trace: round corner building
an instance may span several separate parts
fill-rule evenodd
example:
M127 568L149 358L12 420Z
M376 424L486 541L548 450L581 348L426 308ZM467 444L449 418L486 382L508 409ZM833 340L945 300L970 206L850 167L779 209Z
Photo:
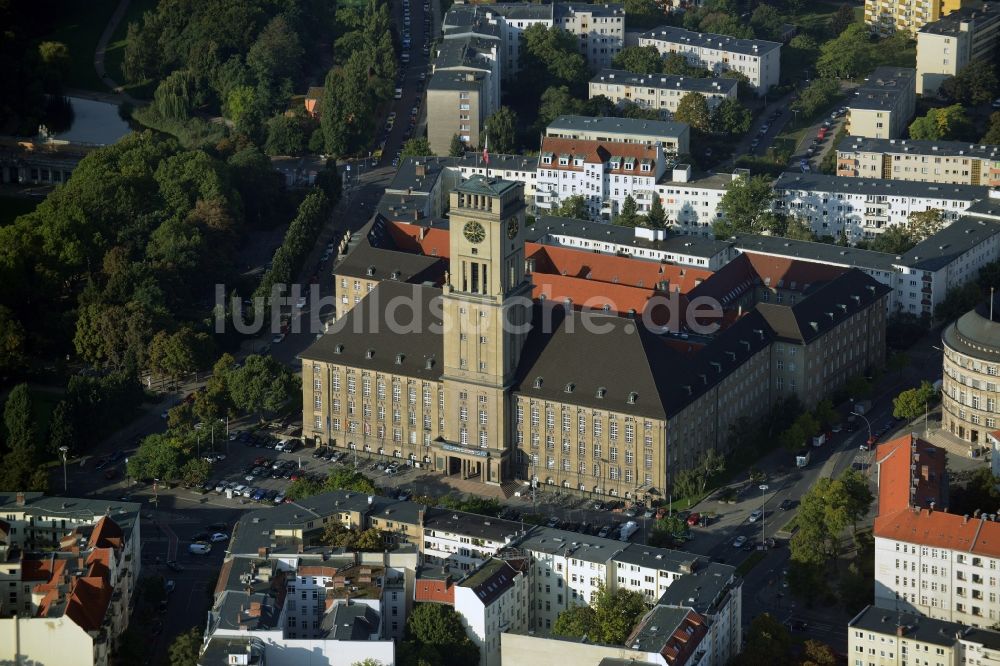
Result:
M987 445L987 433L997 430L1000 419L1000 391L1000 295L990 308L990 302L984 302L945 328L942 339L944 353L942 391L942 426L954 435L973 444Z

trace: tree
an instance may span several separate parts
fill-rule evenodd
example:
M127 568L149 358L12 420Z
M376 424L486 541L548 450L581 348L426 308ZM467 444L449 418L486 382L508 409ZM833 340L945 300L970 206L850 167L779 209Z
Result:
M560 613L553 629L553 634L575 638L580 638L585 634L592 643L622 644L638 621L646 612L644 597L638 592L625 589L618 589L612 592L600 584L590 606L575 606ZM563 620L565 614L569 614L567 618ZM582 629L584 633L577 633Z
M987 132L981 139L981 143L995 145L1000 143L1000 112L993 112L990 116L989 126Z
M833 485L834 490L830 497L836 497L841 503L853 528L853 532L857 534L857 524L868 512L874 500L867 478L858 471L853 469L846 469Z
M449 148L449 156L454 157L462 157L466 151L466 147L464 143L456 133L451 140Z
M869 244L869 249L892 254L902 254L908 251L916 245L916 241L907 227L900 225L895 225L887 227L873 239Z
M968 137L971 129L971 124L961 104L955 104L947 107L930 109L926 115L915 119L909 128L910 138L917 140L959 140Z
M192 487L198 487L205 483L209 479L211 472L211 464L206 460L199 458L193 458L185 462L180 471L181 480L185 486Z
M299 501L323 492L324 489L322 484L307 477L302 477L290 483L285 492L285 496L294 500Z
M550 86L541 94L538 118L536 123L539 128L547 127L554 119L562 115L577 114L583 109L583 103L572 95L567 86Z
M700 475L698 471L690 468L686 468L677 473L674 478L673 491L675 496L690 498L697 495L700 484Z
M846 3L839 6L838 9L830 19L829 24L829 30L834 36L838 36L845 30L855 22L854 9L851 5Z
M909 356L903 352L897 352L890 355L887 360L887 369L898 374L901 378L902 373L911 363Z
M60 400L53 411L49 427L49 438L48 451L55 456L61 456L60 447L64 446L71 451L77 443L76 428L76 415L71 404L66 400Z
M623 49L615 56L611 65L616 68L639 74L655 74L661 71L664 59L655 46L631 46Z
M855 78L870 71L874 60L873 46L869 27L861 23L853 23L847 27L834 39L829 41L822 45L817 62L817 70L820 76L832 78Z
M710 76L710 71L690 65L685 56L679 53L670 53L662 60L661 67L661 73L682 76L688 76L702 78Z
M267 123L267 137L264 148L265 152L271 156L298 156L306 151L311 128L301 118L288 116L284 114L279 114L269 119Z
M129 476L136 479L160 479L166 481L175 480L180 476L182 459L186 442L177 435L169 432L150 435L144 439L135 453L130 456L127 464Z
M242 367L232 373L232 380L230 384L230 393L234 406L243 412L253 414L264 412L276 412L294 396L298 395L295 377L283 366L270 356L251 355L246 358Z
M662 24L664 20L664 13L659 4L654 0L624 0L623 6L626 19L626 25L629 29L652 28L656 27Z
M816 241L817 237L810 227L800 218L795 216L787 218L786 225L784 231L781 235L787 238L799 240L812 241Z
M995 65L987 60L976 59L968 63L954 76L943 81L940 87L940 94L947 99L966 105L977 105L989 103L1000 93L1000 83L997 76Z
M726 467L726 457L712 448L706 451L703 455L700 462L700 467L702 474L702 479L700 483L699 492L704 492L706 486L709 479L725 471Z
M640 218L637 212L637 206L634 198L630 195L626 195L625 199L619 212L613 219L613 224L620 226L631 227L639 226Z
M427 139L423 137L414 137L405 142L400 153L400 158L413 157L433 156L434 154Z
M202 642L202 633L200 627L192 627L191 629L177 636L169 648L170 666L194 666L198 663L199 659Z
M732 135L746 134L749 130L752 122L752 115L746 107L736 99L724 98L711 113L711 126L714 132Z
M320 122L326 141L326 153L341 157L353 154L362 148L374 130L372 90L369 79L369 63L364 52L353 52L343 67L330 70L325 83L321 105Z
M675 120L686 123L696 130L707 132L711 126L712 117L705 96L696 92L689 92L681 98L674 113Z
M727 238L738 233L761 233L773 220L771 209L773 198L773 190L770 180L764 176L759 175L746 178L742 178L731 183L719 203L718 209L723 218L715 223L714 232L718 238Z
M20 368L25 362L25 351L26 335L25 330L21 322L8 307L0 305L0 371L14 371Z
M782 32L782 26L785 20L781 13L771 5L762 3L757 6L750 18L750 25L753 29L756 38L775 41L780 39Z
M361 661L353 662L351 666L384 666L381 662L373 658L367 658Z
M417 644L434 647L440 656L442 666L462 666L479 662L479 649L469 638L459 616L452 607L440 604L428 603L421 603L415 605L406 623L406 639Z
M791 638L786 628L778 620L768 613L763 613L756 616L752 621L746 637L746 644L743 650L735 659L736 664L750 666L758 664L771 664L775 666L784 666L791 663Z
M586 200L583 195L573 195L562 200L559 206L554 212L555 215L574 219L589 220L590 218L589 212L587 207Z
M522 34L522 66L521 71L524 79L537 90L546 85L564 85L571 89L583 91L590 77L585 58L580 54L577 37L558 27L549 28L538 22L529 26Z
M489 150L499 154L507 154L515 152L517 147L517 129L518 123L517 114L507 106L502 106L488 117L485 123L485 132L489 138Z
M830 78L819 78L812 81L801 93L791 107L801 113L804 120L812 119L829 108L840 94L840 85L837 80Z
M907 421L911 421L924 414L929 404L936 399L937 393L929 382L923 381L919 388L913 388L902 391L893 400L893 416Z
M913 211L908 217L908 226L911 237L918 242L929 238L943 229L944 225L942 211L934 208L929 208L922 211Z
M662 229L666 228L667 222L666 213L662 205L661 199L658 194L653 194L650 210L645 217L645 226L655 229Z
M343 490L347 490L364 494L375 494L375 488L374 483L363 474L355 470L342 467L333 470L328 476L323 485L323 491Z
M33 401L27 383L21 383L14 387L9 394L4 405L4 422L6 433L6 445L8 450L21 449L34 451L37 444L38 429L34 413Z

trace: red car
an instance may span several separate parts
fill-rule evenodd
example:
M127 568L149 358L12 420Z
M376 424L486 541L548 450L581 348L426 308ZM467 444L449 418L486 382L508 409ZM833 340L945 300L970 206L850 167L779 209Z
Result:
M689 515L686 522L690 526L695 526L699 524L701 519L700 514L696 512Z

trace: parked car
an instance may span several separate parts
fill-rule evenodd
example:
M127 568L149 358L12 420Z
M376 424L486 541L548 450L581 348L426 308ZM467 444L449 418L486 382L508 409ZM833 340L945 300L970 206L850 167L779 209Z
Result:
M214 543L228 540L229 536L227 534L219 532L211 534L210 541Z
M280 504L284 502L286 498L284 494L282 493L278 493L273 500L274 504Z
M795 507L796 502L790 499L786 499L781 502L779 506L779 510L784 511L790 510Z
M749 522L756 522L761 519L764 515L763 509L755 509L750 515L748 519Z
M189 545L189 553L197 555L208 555L211 551L211 545L204 543L193 543Z
M560 521L557 517L551 517L547 523L547 527L552 528L554 528L558 526Z
M598 535L599 537L604 538L608 537L611 531L611 526L605 525L599 530Z
M699 513L695 512L687 516L686 523L690 526L695 526L699 524L701 517Z
M733 548L742 548L747 541L746 537L742 535L735 537L733 544Z
M167 594L171 593L176 589L176 585L174 580L167 580L164 585L164 589Z

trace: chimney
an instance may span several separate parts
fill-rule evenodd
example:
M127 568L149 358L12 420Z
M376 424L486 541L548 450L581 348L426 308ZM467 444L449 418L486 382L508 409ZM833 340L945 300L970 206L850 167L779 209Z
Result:
M422 177L426 175L426 164L418 161L415 165L415 176Z
M906 628L904 625L899 625L898 627L897 625L896 633L897 637L901 637L904 636Z
M16 495L16 505L23 507L25 504L25 497L24 492L19 491Z

